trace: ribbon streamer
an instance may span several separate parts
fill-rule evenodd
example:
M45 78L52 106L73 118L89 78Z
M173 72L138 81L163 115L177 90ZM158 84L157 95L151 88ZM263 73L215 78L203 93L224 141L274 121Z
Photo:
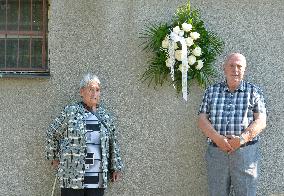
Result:
M171 70L170 75L173 82L174 80L174 67L175 61L174 48L175 42L173 40L169 39L169 48L168 52L169 54L169 58L168 63ZM176 88L174 82L173 84L174 88Z
M175 58L174 51L174 43L179 42L181 43L182 49L182 53L181 57L182 63L182 91L184 100L187 101L187 76L188 66L188 62L187 55L188 57L187 51L187 47L185 39L183 36L179 36L179 35L173 32L171 32L170 37L169 51L170 63L169 61L171 68L171 75L173 82L174 80L174 76L173 78L174 72L174 68L173 70Z

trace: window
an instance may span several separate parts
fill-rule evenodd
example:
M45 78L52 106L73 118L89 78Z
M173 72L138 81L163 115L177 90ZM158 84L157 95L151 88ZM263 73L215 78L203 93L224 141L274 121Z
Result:
M0 0L0 76L7 75L48 75L49 71L48 69L47 42L47 0Z

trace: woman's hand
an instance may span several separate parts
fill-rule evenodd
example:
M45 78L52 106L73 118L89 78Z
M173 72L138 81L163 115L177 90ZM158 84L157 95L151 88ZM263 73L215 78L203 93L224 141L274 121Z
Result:
M119 181L122 177L122 173L118 171L117 172L113 172L112 175L111 181L114 182L115 182Z
M52 160L51 164L55 170L56 169L57 169L59 164L59 160Z

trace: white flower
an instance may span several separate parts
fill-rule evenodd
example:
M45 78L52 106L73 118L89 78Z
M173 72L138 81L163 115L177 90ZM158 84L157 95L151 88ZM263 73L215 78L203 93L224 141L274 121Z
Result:
M162 47L164 48L168 48L169 46L169 39L167 35L164 40L162 42Z
M178 45L175 41L174 46L175 51L177 48L178 50Z
M196 47L192 52L193 55L195 56L199 56L203 53L202 52L200 47Z
M182 72L182 64L180 64L178 70Z
M188 61L189 65L193 65L196 61L196 57L194 55L190 55L188 58Z
M200 70L203 66L203 61L202 60L198 60L197 63L198 63L196 67L197 70Z
M188 47L192 46L194 43L192 38L190 37L186 38L185 37L186 44Z
M182 50L176 50L175 53L175 57L178 61L182 61Z
M180 35L181 37L184 35L184 31L181 30L179 33L179 37Z
M187 23L183 23L182 25L182 29L186 32L188 32L192 29L192 25Z
M180 30L181 31L179 26L177 26L173 28L173 32L177 34L179 34Z
M200 38L200 34L196 32L191 32L190 35L191 36L193 40L195 40L199 38Z
M166 61L166 66L169 67L170 67L170 61L169 57Z
M179 64L179 66L178 70L182 72L183 66L183 64ZM187 70L188 72L188 69Z

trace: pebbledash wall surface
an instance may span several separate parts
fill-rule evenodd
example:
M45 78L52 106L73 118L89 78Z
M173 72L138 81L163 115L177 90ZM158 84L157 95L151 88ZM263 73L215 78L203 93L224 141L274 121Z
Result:
M123 180L111 186L106 195L129 196L155 195L160 196L208 196L207 187L206 166L203 158L206 148L205 138L196 126L198 108L204 91L195 85L191 89L188 102L184 102L171 85L153 88L139 80L146 68L151 54L141 50L139 35L145 24L169 21L178 6L184 4L187 0L111 0L51 0L49 10L49 30L48 41L51 77L47 79L0 78L0 120L1 124L0 196L47 196L51 194L55 174L49 163L43 158L45 130L53 118L60 112L64 105L79 98L78 85L81 76L88 71L94 71L101 79L103 92L102 97L107 106L115 115L123 157L126 166ZM242 52L248 59L247 79L261 86L265 92L269 114L267 127L261 135L261 152L262 156L258 196L284 195L284 169L283 132L284 122L283 113L284 57L283 53L284 25L284 0L191 0L192 8L200 9L202 17L209 29L215 31L225 42L225 50L215 63L218 68L226 54L235 51ZM220 76L216 81L222 79L222 72L219 68ZM60 194L57 188L56 195Z

